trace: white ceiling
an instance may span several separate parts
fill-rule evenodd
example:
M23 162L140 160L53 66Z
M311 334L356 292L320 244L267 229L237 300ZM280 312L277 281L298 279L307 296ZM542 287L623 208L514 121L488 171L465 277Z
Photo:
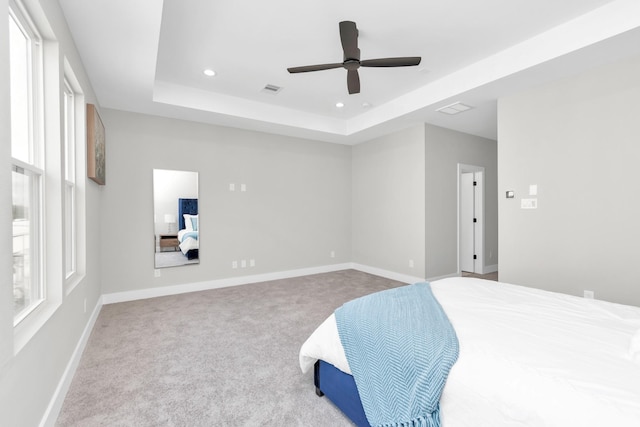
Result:
M245 0L59 0L101 107L138 112L346 144L357 143L422 121L496 140L497 98L630 55L640 55L640 0L326 0L322 1L296 0L249 1ZM343 19L357 22L362 59L402 56L422 56L420 67L360 68L361 94L347 95L345 69L289 75L287 67L339 62L343 61L338 26ZM458 100L475 108L452 117L434 110ZM267 83L284 87L276 96L262 90ZM213 79L202 74L207 67L218 73ZM339 100L346 105L341 110L334 106Z

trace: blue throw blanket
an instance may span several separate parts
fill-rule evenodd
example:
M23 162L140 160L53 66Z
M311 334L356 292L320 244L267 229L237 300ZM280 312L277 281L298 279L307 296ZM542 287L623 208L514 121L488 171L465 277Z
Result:
M429 283L419 283L376 293L348 302L334 312L340 338L360 396L367 419L372 426L397 427L440 426L439 400L450 370L458 356L459 346L456 334L445 313L433 294Z

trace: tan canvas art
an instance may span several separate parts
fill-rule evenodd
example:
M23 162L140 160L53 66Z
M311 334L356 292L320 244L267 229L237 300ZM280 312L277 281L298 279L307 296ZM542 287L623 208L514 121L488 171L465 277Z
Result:
M100 185L105 185L106 181L106 172L105 129L97 110L93 104L87 104L87 171L88 177Z

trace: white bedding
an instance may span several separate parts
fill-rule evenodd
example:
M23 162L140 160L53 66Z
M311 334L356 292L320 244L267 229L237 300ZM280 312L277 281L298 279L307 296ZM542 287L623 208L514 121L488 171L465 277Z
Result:
M483 426L597 426L640 427L640 363L638 337L640 333L640 308L586 299L524 287L470 278L451 278L432 282L432 289L453 325L460 343L460 355L450 374L441 399L441 419L444 427ZM337 332L334 318L332 314L305 342L300 351L300 366L304 373L319 359L325 360L345 372L350 372Z
M179 241L181 242L179 246L183 254L186 254L190 250L195 249L199 249L199 240L192 237L188 237L184 238L184 234L189 233L193 233L192 231L184 230L179 230L178 235Z

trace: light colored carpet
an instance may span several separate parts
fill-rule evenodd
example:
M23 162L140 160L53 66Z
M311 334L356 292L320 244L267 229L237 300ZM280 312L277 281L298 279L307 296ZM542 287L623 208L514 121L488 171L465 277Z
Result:
M183 253L179 251L170 252L164 251L166 252L155 252L155 268L160 268L181 266L189 264L198 264L200 259L189 260Z
M348 426L352 424L327 399L315 396L312 372L303 375L299 369L298 352L301 345L315 328L336 308L346 301L363 295L401 285L397 282L353 270L336 272L103 306L63 405L57 426L319 426Z

